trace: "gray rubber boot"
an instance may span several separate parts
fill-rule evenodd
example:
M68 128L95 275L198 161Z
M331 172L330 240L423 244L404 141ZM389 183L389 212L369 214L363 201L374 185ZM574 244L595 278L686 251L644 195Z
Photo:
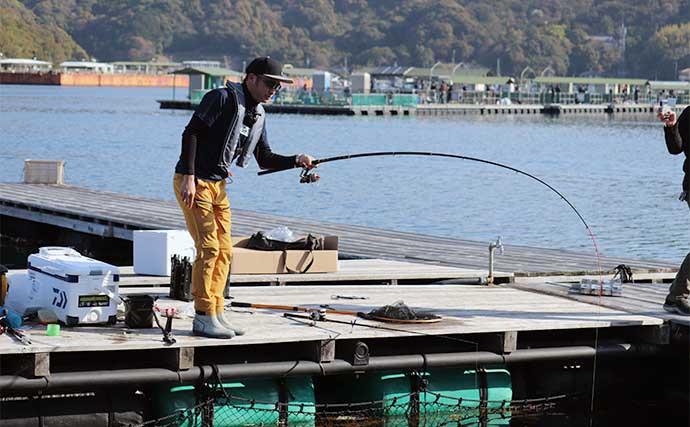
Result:
M228 339L233 338L235 335L234 331L226 328L221 324L216 315L203 315L195 314L192 331L194 335L213 338Z
M239 336L246 334L246 330L237 327L232 325L228 317L223 313L218 312L218 320L221 324L222 326L231 331L236 335Z

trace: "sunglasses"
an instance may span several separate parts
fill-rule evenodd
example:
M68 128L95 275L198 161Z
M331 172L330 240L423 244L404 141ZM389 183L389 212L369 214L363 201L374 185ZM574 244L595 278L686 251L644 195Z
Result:
M258 76L263 82L267 87L273 90L279 90L281 87L281 83L277 81L276 81L262 76Z

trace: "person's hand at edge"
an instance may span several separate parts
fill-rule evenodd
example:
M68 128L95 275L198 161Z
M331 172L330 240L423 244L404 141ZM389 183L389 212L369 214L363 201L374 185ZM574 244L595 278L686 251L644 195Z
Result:
M193 207L196 190L196 186L195 179L194 175L183 175L183 179L180 188L180 195L182 199L185 206L190 209Z
M671 110L665 113L661 111L660 110L657 116L659 120L663 122L665 127L671 127L675 125L677 120L676 112Z
M312 169L316 167L317 166L312 164L313 160L314 160L312 156L305 154L299 154L296 159L296 165L307 169Z

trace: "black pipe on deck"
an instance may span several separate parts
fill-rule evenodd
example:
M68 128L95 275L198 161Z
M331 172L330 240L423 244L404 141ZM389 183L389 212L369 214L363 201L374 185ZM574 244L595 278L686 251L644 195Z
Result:
M486 351L370 357L368 365L357 366L341 359L321 363L303 360L276 362L217 365L221 379L262 378L315 375L317 376L397 369L409 370L436 367L453 367L498 364L512 364L575 359L590 359L595 357L646 356L659 355L662 351L658 346L621 343L602 345L597 348L586 346L560 347L537 349L523 349L502 355ZM189 384L213 379L213 369L209 364L178 372L161 368L153 368L53 373L47 378L37 378L31 379L19 376L0 376L0 389L5 394L28 391L129 386L139 386L163 383L178 384Z

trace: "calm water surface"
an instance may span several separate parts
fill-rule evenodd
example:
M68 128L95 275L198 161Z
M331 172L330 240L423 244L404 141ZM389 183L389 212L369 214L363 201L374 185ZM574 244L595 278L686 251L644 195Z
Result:
M427 118L335 117L272 115L268 120L269 139L274 151L285 154L304 152L320 157L371 151L433 151L460 154L507 164L540 177L565 195L577 208L596 234L601 252L608 255L651 258L680 262L689 249L688 230L690 216L686 205L676 200L682 177L682 157L667 154L660 125L648 116L614 118L601 116L556 118L515 116ZM298 184L298 170L258 177L255 162L245 170L233 170L235 177L229 188L233 207L284 215L489 242L500 234L506 243L586 251L592 250L592 243L577 216L559 197L537 182L512 172L473 162L431 157L381 157L330 163L319 168L322 181L311 185ZM0 181L21 181L24 158L66 160L66 182L79 186L172 200L171 184L173 168L180 151L180 135L191 113L186 111L160 111L156 99L171 98L171 89L49 87L48 86L0 86Z
M680 262L688 249L688 207L675 199L680 189L682 158L667 155L661 127L650 117L576 117L554 118L517 116L430 118L380 118L273 115L268 121L270 140L275 151L287 154L305 152L320 157L371 151L433 151L461 154L507 164L540 177L563 193L576 206L596 234L602 252L609 255L649 258ZM502 235L506 243L589 251L592 247L583 224L561 199L536 182L512 172L472 162L429 157L367 158L326 164L319 169L323 181L315 185L299 185L297 170L258 178L255 163L246 170L234 170L235 181L229 188L233 207L320 220L486 241ZM0 86L0 181L21 181L24 159L65 159L67 183L79 186L172 200L171 184L173 167L179 155L180 136L191 112L160 111L155 100L172 96L169 89L95 88ZM616 426L687 425L683 414L656 418L667 410L639 407L622 425L618 416L597 415L595 423L579 412L546 418L513 420L513 426Z

